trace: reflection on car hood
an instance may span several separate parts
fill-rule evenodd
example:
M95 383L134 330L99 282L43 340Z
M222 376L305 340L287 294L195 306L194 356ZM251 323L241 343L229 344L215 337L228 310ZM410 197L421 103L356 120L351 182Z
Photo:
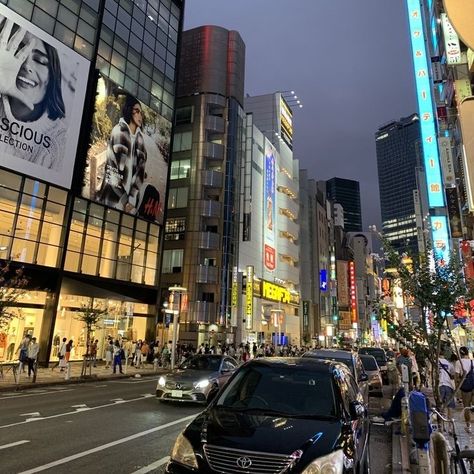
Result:
M184 370L180 369L176 369L178 370L169 373L164 376L167 381L197 381L205 379L211 377L217 373L211 370L198 370L188 369Z
M252 451L272 452L282 454L291 454L299 448L312 458L332 452L340 437L342 425L339 419L322 420L307 418L295 418L272 415L262 415L255 412L245 413L218 408L210 408L197 417L188 428L187 436L194 438L192 442L196 446L204 442L222 447Z

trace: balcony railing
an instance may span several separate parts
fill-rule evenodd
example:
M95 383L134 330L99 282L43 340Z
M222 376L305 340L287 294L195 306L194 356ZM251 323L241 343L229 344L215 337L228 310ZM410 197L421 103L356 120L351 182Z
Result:
M207 187L216 188L222 188L223 184L223 173L219 171L209 170L203 170L202 173L202 184Z
M225 122L223 118L222 117L214 116L206 116L205 119L205 129L214 133L224 133L225 129Z
M201 249L205 249L218 250L219 248L220 238L219 234L210 232L200 232L199 237L198 247Z
M202 149L202 153L205 158L216 160L223 160L224 158L224 152L225 150L224 145L219 144L215 143L208 142L203 144Z
M216 322L217 314L217 307L216 303L203 301L195 301L190 303L190 310L189 315L192 322L203 323L207 324L208 323L212 324Z
M221 213L221 203L217 201L211 200L202 200L201 202L201 206L200 215L206 217L220 217Z
M213 284L218 282L219 274L218 267L206 265L199 265L197 268L196 283L206 283Z

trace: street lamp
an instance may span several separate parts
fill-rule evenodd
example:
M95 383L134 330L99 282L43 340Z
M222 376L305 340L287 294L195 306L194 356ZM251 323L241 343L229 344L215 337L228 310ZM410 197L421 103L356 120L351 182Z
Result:
M171 359L171 370L173 370L175 365L176 350L177 336L179 320L179 316L181 307L181 295L187 293L187 288L179 286L170 286L169 289L173 296L173 305L174 303L174 295L177 294L179 295L178 305L178 309L173 311L173 329L172 338Z

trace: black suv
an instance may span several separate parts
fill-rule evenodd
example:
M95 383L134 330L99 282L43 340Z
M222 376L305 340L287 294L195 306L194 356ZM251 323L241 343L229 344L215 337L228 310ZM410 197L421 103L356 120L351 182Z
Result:
M250 361L237 370L206 409L193 420L177 438L166 468L166 473L249 473L256 474L274 472L296 473L329 472L339 473L366 472L368 465L368 418L362 396L354 379L346 366L334 362L308 358L258 358Z

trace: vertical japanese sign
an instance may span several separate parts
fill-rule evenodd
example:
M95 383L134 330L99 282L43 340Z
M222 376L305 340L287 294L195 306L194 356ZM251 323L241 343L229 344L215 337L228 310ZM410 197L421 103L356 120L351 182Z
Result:
M252 329L253 325L253 290L254 270L254 266L246 266L247 273L246 280L246 298L245 311L246 329L248 330Z
M309 308L310 302L306 300L304 300L302 301L303 307L303 327L306 328L309 326Z
M448 65L452 65L461 64L461 50L460 45L459 38L455 30L451 24L448 17L446 13L442 13L441 18L444 40L445 49L446 53L446 61Z
M465 173L466 192L469 210L470 212L474 212L474 140L464 139L463 150L463 165ZM459 108L459 120L461 125L462 137L472 137L472 130L474 130L474 98L468 98L462 102Z
M446 192L447 206L450 226L451 236L453 238L463 238L462 223L457 187L446 188Z
M438 262L441 266L445 265L449 260L449 243L448 224L446 216L431 216L430 219L432 232L433 244L433 248L434 256Z
M276 205L275 198L276 176L276 151L267 139L266 142L264 159L265 163L264 181L263 220L264 227L263 231L264 241L264 265L267 270L272 271L276 270L276 240L275 236L276 218Z
M238 314L239 291L238 278L238 267L234 265L232 275L231 303L231 326L237 326Z
M444 196L441 178L441 172L436 131L434 119L434 112L432 100L427 57L421 10L420 0L407 0L408 13L412 51L412 56L414 67L417 96L423 148L423 158L425 167L429 206L432 208L439 207L444 207Z
M327 291L327 282L328 284L327 277L327 270L325 269L321 269L320 272L320 291L324 292Z
M345 308L349 306L349 296L348 273L348 262L340 260L336 261L337 283L337 294L339 306Z
M443 171L443 182L446 187L450 187L455 186L455 176L453 158L450 137L439 137L438 140L439 147L441 159L441 163Z
M355 265L353 261L349 261L349 277L350 293L351 323L357 323L358 319L357 314L357 292L356 288L355 269Z

